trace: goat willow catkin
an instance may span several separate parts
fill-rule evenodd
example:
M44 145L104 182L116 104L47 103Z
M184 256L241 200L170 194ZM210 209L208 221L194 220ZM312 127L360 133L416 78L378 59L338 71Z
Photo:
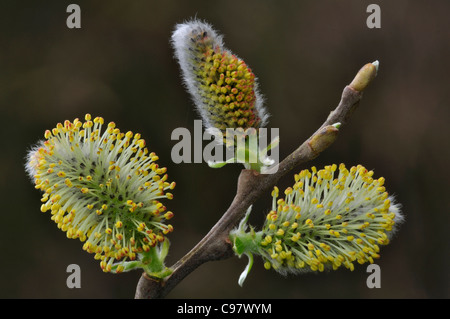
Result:
M328 268L336 270L342 266L354 270L354 262L361 264L368 262L373 263L380 255L380 246L387 245L396 229L397 225L403 221L400 206L386 191L383 177L374 180L372 172L360 165L347 169L344 164L338 166L334 164L318 170L314 167L310 170L304 170L295 175L295 184L284 191L285 198L279 198L279 191L276 186L272 193L273 200L272 209L267 215L261 231L245 232L242 226L230 233L235 245L235 249L238 254L249 254L254 253L262 256L265 269L273 269L283 274L307 271L323 271Z
M177 25L172 37L172 43L175 50L175 55L180 65L185 85L192 97L199 114L201 115L206 128L216 128L223 131L227 128L257 128L265 126L268 116L263 105L263 99L258 90L257 78L247 64L224 46L222 37L209 24L196 20Z
M43 192L41 212L51 212L51 218L69 238L78 239L84 242L83 249L95 255L104 271L108 272L113 269L117 272L123 271L125 266L124 262L136 260L140 253L148 252L164 241L166 235L172 231L173 227L165 222L174 216L159 200L174 198L170 192L176 184L167 182L166 168L157 165L158 156L154 153L149 153L141 136L132 132L122 133L113 122L109 123L102 133L105 121L100 117L91 120L91 115L87 114L84 123L78 119L57 124L56 128L45 131L45 141L42 141L28 153L27 171L35 183L35 187Z

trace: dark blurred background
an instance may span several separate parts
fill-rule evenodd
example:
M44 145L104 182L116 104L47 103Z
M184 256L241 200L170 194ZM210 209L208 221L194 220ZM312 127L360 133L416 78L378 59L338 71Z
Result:
M224 35L227 47L245 60L257 75L271 115L269 127L280 128L281 145L280 156L285 157L316 130L339 101L342 90L365 63L380 60L379 75L364 94L362 102L335 144L307 166L346 162L347 166L362 164L387 180L387 189L402 203L406 221L389 246L384 247L377 263L381 268L381 289L368 289L366 265L358 265L353 273L344 269L334 272L283 277L274 272L265 270L259 258L242 289L236 282L247 260L234 258L201 266L170 293L168 298L446 298L450 297L449 260L449 128L450 86L449 1L376 1L381 6L381 29L368 29L366 7L375 1L175 1L112 1L75 1L81 8L81 29L68 29L66 8L72 1L2 1L0 5L0 100L1 122L0 191L1 201L0 226L0 298L133 298L140 271L118 275L103 273L93 256L83 251L79 241L67 239L46 214L40 212L40 195L24 172L24 158L28 149L58 122L83 116L87 112L115 122L122 131L140 132L151 150L159 155L161 164L168 167L169 179L176 181L175 198L166 204L174 213L171 251L167 261L170 266L191 249L211 228L228 206L234 195L240 166L229 166L214 170L203 164L173 164L169 153L176 142L170 139L172 130L178 127L192 128L196 116L189 96L184 89L169 40L175 24L195 16L208 21ZM66 288L66 267L73 262L81 267L81 289ZM258 226L269 208L270 193L255 205L252 223ZM279 187L283 188L293 183L293 172L280 181Z

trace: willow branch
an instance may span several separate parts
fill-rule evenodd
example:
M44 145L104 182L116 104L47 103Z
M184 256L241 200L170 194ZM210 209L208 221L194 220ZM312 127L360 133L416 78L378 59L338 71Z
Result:
M326 149L335 141L342 126L346 124L349 118L359 104L363 91L375 76L378 66L378 62L374 62L365 65L357 74L353 81L343 90L340 102L336 108L331 112L326 120L314 134L304 142L292 153L279 163L278 170L272 174L261 174L252 170L242 170L238 180L236 195L230 206L213 228L208 233L194 248L175 264L171 267L173 271L171 275L161 280L150 279L145 273L141 277L137 286L135 297L139 299L144 298L163 298L183 279L202 264L210 261L227 259L233 256L232 244L229 239L229 233L243 217L248 208L261 196L275 186L281 177L296 167L315 158ZM332 124L341 123L340 129Z

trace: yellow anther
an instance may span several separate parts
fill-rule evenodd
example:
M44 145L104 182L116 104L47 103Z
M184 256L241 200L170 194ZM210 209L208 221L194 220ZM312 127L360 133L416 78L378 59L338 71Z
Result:
M103 125L104 123L104 119L101 117L97 117L94 119L94 123L97 123Z
M285 232L284 231L284 230L280 228L280 229L277 230L276 235L279 236L283 236Z
M298 231L296 234L291 237L291 240L295 242L299 240L301 237L301 235Z
M272 197L278 197L279 191L278 187L275 186L271 194Z
M140 139L138 142L138 144L140 148L144 148L146 144L144 139Z
M125 134L125 136L126 138L131 139L133 136L133 132L129 131Z

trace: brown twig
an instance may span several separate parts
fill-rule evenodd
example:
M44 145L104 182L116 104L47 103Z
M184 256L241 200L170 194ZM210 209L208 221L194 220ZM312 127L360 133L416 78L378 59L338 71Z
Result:
M229 237L230 232L244 216L248 208L260 197L276 185L280 178L297 166L315 158L335 141L339 131L333 124L338 123L345 124L350 116L357 107L362 96L362 92L376 75L377 64L369 63L360 70L350 85L344 88L339 105L330 114L327 119L317 131L279 164L277 172L270 174L261 174L252 170L242 170L238 180L236 195L228 209L222 217L203 239L187 254L172 267L173 273L162 280L155 280L143 274L138 283L135 298L140 299L148 299L163 298L182 280L199 266L210 261L227 259L234 255Z

